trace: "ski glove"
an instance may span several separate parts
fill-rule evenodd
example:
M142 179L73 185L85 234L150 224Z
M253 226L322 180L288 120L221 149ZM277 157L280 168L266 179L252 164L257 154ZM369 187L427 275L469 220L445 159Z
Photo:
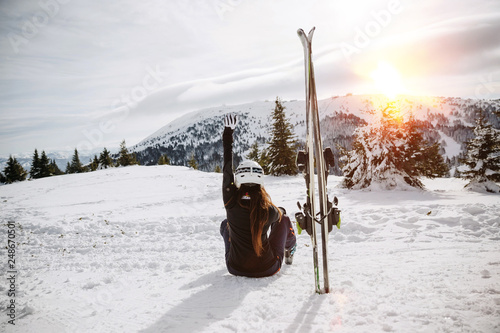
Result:
M235 128L237 123L237 119L236 115L228 114L227 114L224 119L224 123L225 127L230 127L233 131Z

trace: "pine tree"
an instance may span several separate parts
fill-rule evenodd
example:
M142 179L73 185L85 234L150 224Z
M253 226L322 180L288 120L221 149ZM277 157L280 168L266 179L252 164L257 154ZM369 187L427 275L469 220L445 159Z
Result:
M250 160L257 162L259 161L259 152L258 143L259 142L255 141L250 148L251 149L249 153L248 153L246 157L249 161Z
M419 127L418 122L412 115L408 121L402 125L401 129L405 136L405 144L402 163L397 167L404 168L408 172L410 176L417 177L420 173L423 166L425 162L424 155L424 148L422 144L424 140L423 138L423 134Z
M250 148L251 149L249 153L247 154L245 158L256 162L262 167L265 174L269 174L270 172L270 160L267 149L263 147L262 151L259 151L258 144L257 140Z
M50 162L44 150L42 152L40 160L40 178L47 177L51 176L50 166Z
M96 154L95 156L94 154L94 157L90 164L90 170L92 171L96 171L99 167L99 161Z
M260 155L258 161L257 161L259 165L261 165L265 174L271 174L270 166L271 162L270 158L269 157L268 149L266 149L264 148L260 153Z
M101 153L99 157L99 168L103 168L106 169L110 167L113 167L113 161L110 155L110 153L105 147L102 153L101 151Z
M5 178L5 182L10 184L11 183L17 181L23 181L26 179L27 175L28 174L17 160L18 159L11 157L13 156L9 156L9 159L5 168L4 169Z
M269 157L268 151L267 149L263 149L260 153L259 159L258 159L257 163L262 167L265 174L271 174L271 173L270 167L271 161Z
M127 147L126 149L126 144L124 139L120 144L120 148L119 157L117 161L117 165L120 166L128 166L138 164L135 155L129 153Z
M500 131L494 128L487 121L481 110L474 129L475 138L467 143L467 152L465 157L462 161L468 168L462 172L462 177L471 181L465 186L472 189L483 189L489 192L500 192L500 187L493 182L500 182Z
M439 151L441 147L439 143L430 144L423 137L423 129L421 124L411 115L410 118L403 126L403 132L405 143L404 148L404 156L401 167L406 173L412 177L416 177L423 176L431 178L449 176L449 168Z
M160 157L158 161L158 165L170 165L170 160L167 155L164 155L160 156Z
M267 151L267 157L270 162L268 166L270 174L277 176L282 175L293 175L297 173L297 168L295 163L296 149L295 150L296 142L292 130L292 126L287 119L281 102L277 96L275 103L275 108L272 117L274 121L272 126L271 135L271 141Z
M49 166L51 176L52 175L60 175L64 174L57 165L55 159L53 159L52 161L51 159Z
M449 166L445 161L443 157L439 152L441 148L440 144L436 142L434 144L426 146L423 150L423 161L417 165L417 169L420 171L419 175L430 178L443 177L450 177L450 170Z
M0 183L6 183L6 178L0 171Z
M198 165L195 158L195 157L193 152L189 160L188 161L188 165L191 169L192 168L196 170L198 169Z
M76 148L75 149L74 154L72 158L71 165L68 161L68 167L67 165L66 173L70 174L75 173L80 173L85 172L85 169L82 164L79 158L78 152Z
M216 173L221 173L222 171L221 167L218 165L216 165L214 171Z
M349 151L342 147L338 147L342 155L341 160L342 171L344 176L343 182L343 186L350 189L360 189L368 187L371 185L371 179L367 177L370 162L367 156L368 154L365 148L367 144L366 136L361 128L358 128L355 132L355 138L352 145L352 149Z
M32 161L32 163L30 171L30 176L33 180L34 179L40 178L40 159L38 154L37 149L35 149Z

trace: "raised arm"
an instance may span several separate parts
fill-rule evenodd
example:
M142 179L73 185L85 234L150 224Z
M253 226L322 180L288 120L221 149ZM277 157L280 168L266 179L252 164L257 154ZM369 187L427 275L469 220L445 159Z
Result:
M223 143L223 157L224 161L223 170L223 184L222 188L223 192L223 200L225 205L227 205L236 190L234 183L233 164L233 155L232 151L233 139L233 133L237 123L237 119L235 115L229 114L225 116L224 122Z

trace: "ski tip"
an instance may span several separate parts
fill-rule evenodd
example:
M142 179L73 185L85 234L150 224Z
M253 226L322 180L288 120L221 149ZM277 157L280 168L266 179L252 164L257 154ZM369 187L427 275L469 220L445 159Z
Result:
M315 27L311 27L313 28L309 31L308 36L309 40L313 40L312 39L315 29Z
M305 31L304 33L303 29L299 28L297 31L297 34L300 36L305 36Z

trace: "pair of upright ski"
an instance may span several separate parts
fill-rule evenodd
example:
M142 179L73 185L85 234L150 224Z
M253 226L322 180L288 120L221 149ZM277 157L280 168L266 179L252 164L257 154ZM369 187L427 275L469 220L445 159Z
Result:
M305 151L299 151L297 158L297 166L304 175L307 189L307 196L305 205L298 204L301 211L295 214L298 225L299 233L304 229L311 237L313 254L315 289L316 293L329 293L328 258L328 235L335 225L340 229L340 211L335 207L339 201L334 197L333 203L328 201L327 190L327 180L329 167L334 165L334 157L330 148L323 149L321 135L313 65L311 57L311 42L315 28L313 27L307 36L301 28L297 32L304 48L305 67L306 109L306 122L307 128L306 147ZM318 246L316 231L316 222L321 226L323 288L320 285L320 276ZM315 166L318 180L318 198L316 198L315 175Z

